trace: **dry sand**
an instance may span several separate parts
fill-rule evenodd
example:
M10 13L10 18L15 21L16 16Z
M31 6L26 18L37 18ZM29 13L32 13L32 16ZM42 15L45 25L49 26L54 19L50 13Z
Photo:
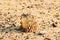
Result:
M0 40L60 40L60 0L0 0ZM37 31L33 33L34 32L24 32L20 31L23 29L19 29L21 25L21 19L20 19L22 14L28 14L32 15L35 19L36 23L37 26L35 26L39 29Z

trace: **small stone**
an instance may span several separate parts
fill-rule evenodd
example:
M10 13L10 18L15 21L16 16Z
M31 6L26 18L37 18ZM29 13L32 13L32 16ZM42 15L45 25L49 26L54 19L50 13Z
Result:
M53 23L52 25L53 27L57 27L57 24L56 26L57 23Z
M35 35L43 35L48 32L46 30L42 30L42 31L35 33Z
M43 40L52 40L50 38L46 38Z
M47 30L44 30L40 31L41 34L43 34L47 33Z

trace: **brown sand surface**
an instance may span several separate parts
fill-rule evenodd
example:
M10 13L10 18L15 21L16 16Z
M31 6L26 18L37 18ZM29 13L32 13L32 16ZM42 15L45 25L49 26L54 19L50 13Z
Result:
M0 40L60 40L60 0L0 0Z

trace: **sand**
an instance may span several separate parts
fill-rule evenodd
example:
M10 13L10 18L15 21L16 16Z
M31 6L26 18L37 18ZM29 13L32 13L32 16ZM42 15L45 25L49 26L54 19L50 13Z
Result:
M0 0L0 40L60 40L60 0ZM23 24L24 25L26 26L24 26L23 29L21 29L20 28L22 24L21 23L21 15L24 14L25 14L26 17L26 14L32 15L27 18L29 19L26 19L26 20L30 20L31 18L31 20L32 22L29 24L30 21L26 24L25 20L24 18L23 21L24 19ZM34 23L36 22L36 24L34 24L36 26L32 26L33 28L32 29L29 27L27 28L25 27L28 27L25 25L30 25L32 25L34 21ZM26 31L20 31L23 30L24 28L24 27L27 29L24 30L29 30L28 32ZM30 32L30 30L32 30L34 31ZM33 17L32 19L31 16L33 16ZM35 28L36 27L36 30ZM33 21L32 20L33 19Z

